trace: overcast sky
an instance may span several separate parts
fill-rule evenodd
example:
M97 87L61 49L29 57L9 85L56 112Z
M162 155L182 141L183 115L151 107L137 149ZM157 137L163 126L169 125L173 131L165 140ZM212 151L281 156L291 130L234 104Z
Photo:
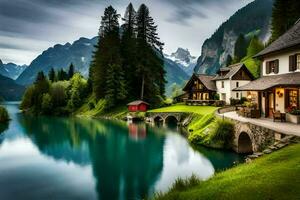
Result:
M58 43L62 44L76 40L81 37L91 38L97 35L101 17L106 6L111 5L115 7L122 16L129 1L125 0L0 0L0 58L4 63L11 62L19 64L28 64L44 50ZM150 9L151 14L157 24L160 38L165 43L164 52L168 54L175 51L179 47L188 48L194 56L199 56L201 52L201 47L205 39L211 36L216 29L236 11L253 0L132 0L136 10L141 3L145 3Z

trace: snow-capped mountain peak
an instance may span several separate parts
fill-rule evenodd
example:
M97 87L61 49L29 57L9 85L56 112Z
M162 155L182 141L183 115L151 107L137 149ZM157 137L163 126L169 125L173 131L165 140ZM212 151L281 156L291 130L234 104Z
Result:
M173 61L179 65L187 74L191 75L193 72L194 67L197 62L197 58L196 57L191 55L188 49L180 48L178 48L176 52L175 52L170 55L165 55L165 57Z

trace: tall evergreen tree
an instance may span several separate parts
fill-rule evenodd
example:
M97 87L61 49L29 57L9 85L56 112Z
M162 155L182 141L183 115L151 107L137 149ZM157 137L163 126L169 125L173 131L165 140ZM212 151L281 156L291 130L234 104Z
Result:
M264 46L262 42L260 42L257 36L254 36L251 40L249 45L247 49L247 56L250 57L251 57L258 53L264 49Z
M96 48L91 66L90 72L90 76L92 80L93 84L93 91L98 99L105 97L106 89L105 84L106 86L107 68L109 65L116 64L121 65L120 49L119 26L119 21L120 16L115 9L111 5L104 10L104 16L102 16L101 25L99 31L99 39Z
M234 58L235 62L240 62L240 60L246 56L248 43L244 36L245 35L240 34L237 39L235 44L234 51Z
M291 27L293 26L296 21L300 18L300 11L299 13L300 7L300 1L298 0L275 0L273 7L272 18L271 26L272 26L271 30L272 34L270 42L274 41L275 40L283 34Z
M57 80L60 81L67 80L68 79L68 75L63 69L59 69L61 70L58 70L57 75Z
M107 101L108 108L115 106L121 102L126 98L127 94L126 85L124 77L124 73L120 65L114 64L110 64L108 67L108 75L106 81L106 85L107 89L106 91L105 98Z
M71 63L69 67L68 74L68 79L71 79L73 76L75 71L74 67L75 66Z
M51 68L48 75L50 81L53 82L56 80L56 74L54 68Z
M226 67L227 67L232 64L233 60L231 56L232 55L228 55L226 61Z
M158 104L160 100L158 96L163 96L165 91L165 82L166 84L164 66L162 48L163 50L163 43L160 42L157 32L157 27L155 24L153 19L150 15L148 7L144 4L142 4L139 9L137 13L137 72L139 75L138 84L140 85L140 89L141 93L140 98L148 101L153 104Z
M122 28L121 49L121 53L123 60L123 70L126 71L125 78L127 81L127 88L129 95L129 97L131 100L136 98L140 95L136 92L139 91L135 80L138 78L136 72L136 64L137 60L136 49L136 12L131 2L128 6L122 19L124 23L123 22Z

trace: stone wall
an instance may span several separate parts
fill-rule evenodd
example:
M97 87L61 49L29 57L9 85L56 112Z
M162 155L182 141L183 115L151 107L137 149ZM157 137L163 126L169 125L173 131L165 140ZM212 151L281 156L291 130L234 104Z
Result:
M239 152L239 137L242 132L247 133L250 139L252 144L252 148L253 152L258 152L262 151L270 145L274 144L275 140L275 135L281 133L276 133L275 131L259 126L234 120L232 120L235 124L235 129L233 145L233 149L237 152Z

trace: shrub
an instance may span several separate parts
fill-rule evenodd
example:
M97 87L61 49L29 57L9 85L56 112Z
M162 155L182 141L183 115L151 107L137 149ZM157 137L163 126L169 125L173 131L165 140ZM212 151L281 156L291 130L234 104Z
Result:
M291 111L290 114L295 115L300 115L300 110L295 109Z
M50 114L52 110L53 106L53 104L51 96L47 93L45 94L43 94L42 99L42 106L41 104L42 113L46 114Z
M232 144L232 142L234 135L234 125L231 121L226 119L222 119L218 118L219 119L216 119L212 127L211 128L210 136L212 141L217 143L221 143L223 144L225 148L230 148Z
M0 123L1 123L9 121L9 115L7 111L4 107L0 106Z
M183 191L187 189L188 188L189 188L199 185L201 181L197 178L197 176L193 174L190 178L185 179L179 178L176 179L171 188L170 191Z

